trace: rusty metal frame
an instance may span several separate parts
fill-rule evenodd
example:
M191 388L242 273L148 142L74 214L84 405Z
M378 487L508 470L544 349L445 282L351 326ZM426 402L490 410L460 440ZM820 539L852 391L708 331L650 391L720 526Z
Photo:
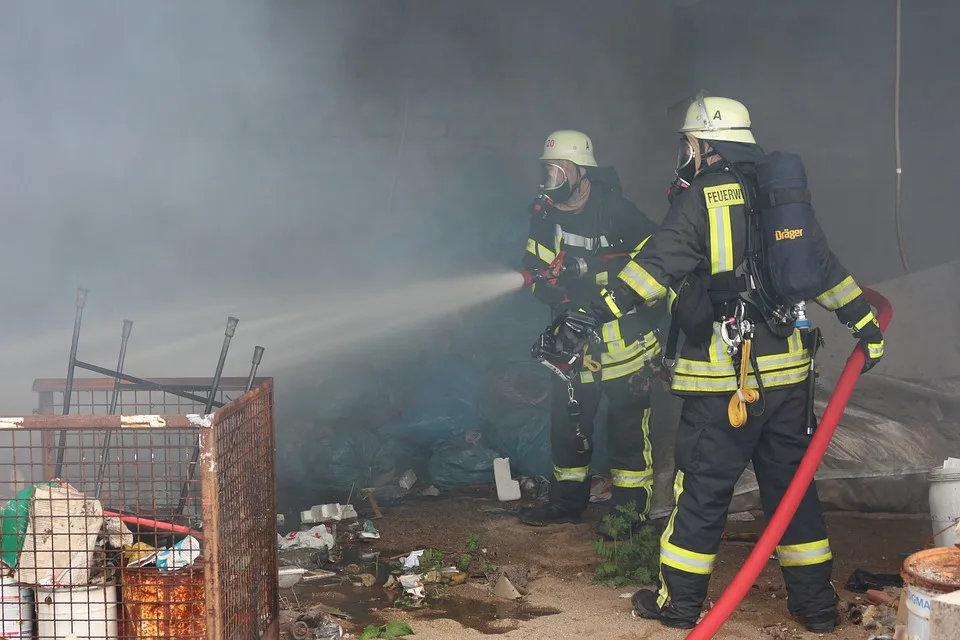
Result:
M48 393L46 404L41 395L40 411L49 406L50 414L0 419L0 429L33 430L42 433L45 460L51 460L56 448L55 434L59 431L150 430L190 430L198 433L201 453L199 457L200 512L202 517L206 635L207 640L232 640L237 637L277 640L279 636L279 590L277 579L276 529L275 435L273 426L274 390L272 378L260 378L258 386L209 415L52 415L52 393L64 391L63 380L37 380L34 385L35 392ZM76 381L75 390L112 390L114 381L110 379ZM223 387L242 390L248 383L248 378L223 378ZM164 379L184 386L209 386L208 379ZM240 596L229 585L248 585L253 609L246 606L245 593ZM121 382L121 389L135 387ZM243 555L247 556L245 563L236 560Z

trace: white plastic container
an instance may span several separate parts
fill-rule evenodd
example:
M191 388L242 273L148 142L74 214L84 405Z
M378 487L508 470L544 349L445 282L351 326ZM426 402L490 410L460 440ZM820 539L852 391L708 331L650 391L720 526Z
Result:
M36 590L38 640L65 640L71 635L78 640L116 640L118 636L118 618L117 589L115 585L94 585L92 586L58 587L41 587Z
M32 587L16 583L12 577L0 577L0 637L7 639L23 638L26 640L32 638L35 620L34 593Z
M930 614L931 600L942 594L934 591L905 583L907 598L907 640L930 640L929 618Z
M934 547L940 547L952 546L958 543L955 527L951 526L960 520L960 470L938 468L930 472L928 479L930 483L929 494L930 514L933 534L935 534Z
M931 640L930 625L931 600L941 595L960 590L960 582L955 577L960 571L960 549L954 546L930 549L915 553L904 561L901 571L906 592L907 620L907 640Z

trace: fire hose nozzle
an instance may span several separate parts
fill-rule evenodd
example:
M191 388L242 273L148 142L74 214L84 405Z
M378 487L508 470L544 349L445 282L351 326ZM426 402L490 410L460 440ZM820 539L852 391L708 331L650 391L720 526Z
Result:
M568 258L563 262L562 271L563 275L575 279L583 278L588 272L587 262L581 257L571 257L573 258Z

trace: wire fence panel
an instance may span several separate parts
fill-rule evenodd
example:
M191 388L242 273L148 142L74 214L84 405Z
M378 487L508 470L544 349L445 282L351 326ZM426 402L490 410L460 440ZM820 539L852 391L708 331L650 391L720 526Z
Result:
M0 562L0 638L24 638L189 639L277 638L278 606L272 380L268 380L209 416L141 413L110 416L101 414L0 418ZM51 476L60 441L64 443L60 477Z

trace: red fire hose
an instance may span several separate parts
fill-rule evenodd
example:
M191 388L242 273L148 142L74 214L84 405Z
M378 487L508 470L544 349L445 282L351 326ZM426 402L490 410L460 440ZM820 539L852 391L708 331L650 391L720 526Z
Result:
M848 359L814 435L795 475L777 509L749 557L716 604L705 617L687 636L685 640L707 640L713 637L739 605L767 563L793 517L812 480L829 444L861 372L865 359L862 349L856 347ZM893 310L888 300L875 291L864 288L864 294L869 303L876 308L880 327L885 331L892 318Z

